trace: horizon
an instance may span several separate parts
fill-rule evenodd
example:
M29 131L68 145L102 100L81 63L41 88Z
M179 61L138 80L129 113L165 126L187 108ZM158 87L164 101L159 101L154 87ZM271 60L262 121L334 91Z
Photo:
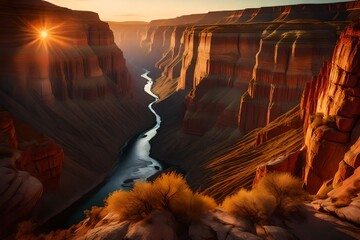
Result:
M191 1L187 0L181 3L176 1L154 0L151 5L144 5L148 3L144 0L134 0L130 2L126 2L114 0L105 0L101 1L91 0L50 0L46 1L59 6L77 10L90 11L98 13L101 20L115 22L149 22L153 20L162 19L174 18L185 15L206 13L212 11L239 10L247 8L252 8L278 6L304 4L321 4L343 2L351 2L351 0L293 0L273 0L267 1L265 0L243 1L239 3L237 0L224 0L220 2L217 0L203 0ZM120 9L116 9L117 4L120 4ZM161 9L157 8L162 5Z

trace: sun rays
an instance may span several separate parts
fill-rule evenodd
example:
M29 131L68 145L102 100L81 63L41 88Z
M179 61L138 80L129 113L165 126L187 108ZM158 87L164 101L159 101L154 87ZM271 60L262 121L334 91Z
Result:
M44 18L42 20L34 22L20 20L22 36L20 37L24 38L25 46L23 47L35 47L39 49L43 47L47 48L62 47L70 46L74 42L74 38L68 36L74 36L75 32L73 33L69 32L69 28L65 22L56 22L52 20Z

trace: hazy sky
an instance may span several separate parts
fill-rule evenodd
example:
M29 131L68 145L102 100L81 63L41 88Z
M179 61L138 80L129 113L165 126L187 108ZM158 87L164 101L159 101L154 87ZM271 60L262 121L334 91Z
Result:
M169 18L192 13L203 13L216 10L230 10L247 8L252 7L268 6L292 4L305 3L311 3L344 2L344 0L50 0L48 1L60 6L67 7L72 9L93 11L99 13L101 19L109 21L149 21L154 19Z

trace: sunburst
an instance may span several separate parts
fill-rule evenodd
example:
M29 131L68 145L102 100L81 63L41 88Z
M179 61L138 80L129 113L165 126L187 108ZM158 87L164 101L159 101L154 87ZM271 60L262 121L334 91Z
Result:
M66 37L66 22L56 23L52 20L44 18L43 19L31 22L29 21L20 20L22 26L21 27L22 36L25 40L25 47L34 47L39 48L46 47L44 48L60 47L64 47L70 45L72 40L68 37Z

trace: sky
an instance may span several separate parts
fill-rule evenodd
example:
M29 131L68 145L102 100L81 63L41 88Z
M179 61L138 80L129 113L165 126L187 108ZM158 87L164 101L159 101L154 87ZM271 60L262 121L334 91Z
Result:
M106 21L150 21L156 19L171 18L183 15L198 13L205 13L211 11L228 10L232 10L265 6L270 6L296 4L303 3L322 3L348 1L346 0L47 0L56 5L76 10L85 10L99 13L101 20Z

